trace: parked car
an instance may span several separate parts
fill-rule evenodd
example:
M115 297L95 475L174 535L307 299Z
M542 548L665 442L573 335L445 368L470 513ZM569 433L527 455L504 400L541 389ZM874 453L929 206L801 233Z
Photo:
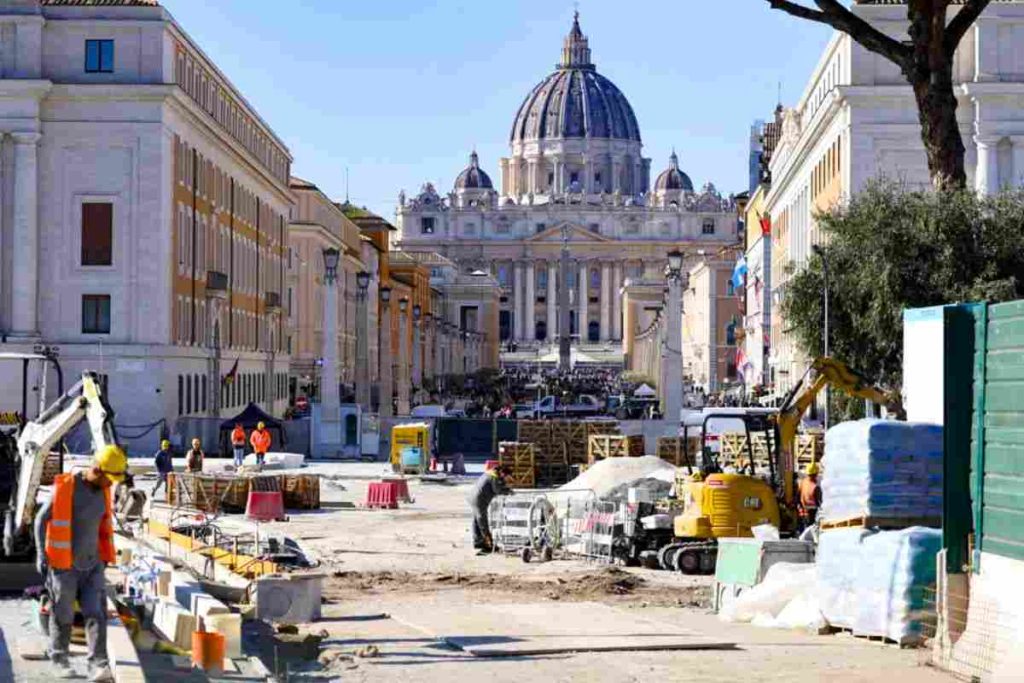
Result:
M563 403L557 396L547 396L533 403L527 411L528 415L526 417L534 419L568 417L588 417L600 415L604 412L604 404L592 395L582 395L573 403Z

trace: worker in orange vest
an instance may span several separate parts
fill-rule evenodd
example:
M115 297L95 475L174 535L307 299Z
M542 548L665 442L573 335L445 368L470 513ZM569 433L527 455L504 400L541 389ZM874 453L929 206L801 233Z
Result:
M230 437L233 450L234 465L239 468L243 463L245 453L246 439L246 434L244 429L240 423L237 423L231 433Z
M250 443L256 455L257 465L262 467L266 453L269 451L272 442L270 433L266 428L264 422L259 422L256 429L250 434Z
M37 568L45 579L52 602L48 654L57 669L57 678L77 677L69 661L69 646L76 598L84 618L91 681L113 681L107 656L106 637L106 594L104 576L105 565L115 563L112 519L111 488L124 480L128 470L125 452L115 445L107 445L97 453L91 466L87 471L56 475L52 498L42 506L35 519L34 529L37 548Z
M798 509L800 528L805 529L811 526L815 523L818 512L822 502L822 491L818 479L820 468L819 463L813 462L807 466L806 475L799 483L799 494Z

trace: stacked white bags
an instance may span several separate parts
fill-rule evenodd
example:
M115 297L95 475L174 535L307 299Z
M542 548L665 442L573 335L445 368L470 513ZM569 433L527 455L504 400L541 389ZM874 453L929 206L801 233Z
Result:
M828 430L825 439L824 476L822 482L823 505L818 518L825 522L838 521L865 516L904 519L940 518L942 513L942 474L943 452L942 427L938 425L866 419L842 423Z
M904 645L919 643L922 637L932 635L935 621L934 587L936 580L936 556L942 546L941 530L923 527L913 527L894 531L866 531L860 528L829 529L821 534L817 554L816 595L821 612L831 626L851 629L855 635L884 636Z

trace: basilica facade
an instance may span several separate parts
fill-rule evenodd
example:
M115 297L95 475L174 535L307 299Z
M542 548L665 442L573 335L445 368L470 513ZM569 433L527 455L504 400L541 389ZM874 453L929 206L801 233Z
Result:
M663 282L668 253L678 248L695 261L737 241L737 219L733 198L721 195L710 182L697 191L672 151L667 166L651 184L651 159L645 158L638 119L623 92L597 70L577 16L564 41L559 66L529 92L516 113L509 140L510 155L499 160L500 188L495 185L475 152L446 195L427 182L415 196L400 193L395 247L406 251L438 251L467 272L493 273L502 287L498 329L502 340L546 343L558 338L560 287L568 287L569 332L577 343L615 342L623 338L622 290L628 283ZM563 278L560 260L563 249L568 249L571 266Z

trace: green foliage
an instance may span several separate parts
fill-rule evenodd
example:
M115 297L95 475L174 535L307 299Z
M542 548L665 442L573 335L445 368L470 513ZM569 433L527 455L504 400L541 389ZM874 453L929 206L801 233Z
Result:
M826 246L830 292L830 353L884 386L897 389L902 383L902 309L971 301L1005 301L1024 297L1024 191L1008 191L994 197L980 197L970 190L950 192L909 191L895 183L881 181L873 183L847 204L817 218ZM823 347L823 273L821 257L812 254L806 268L792 276L786 289L783 311L787 322L807 355L819 355Z

